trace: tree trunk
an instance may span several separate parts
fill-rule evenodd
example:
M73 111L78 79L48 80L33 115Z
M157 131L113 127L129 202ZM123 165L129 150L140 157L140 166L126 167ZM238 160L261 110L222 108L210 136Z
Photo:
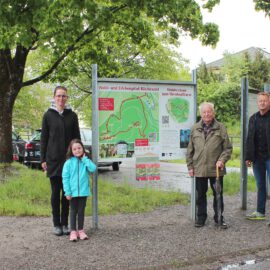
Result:
M18 46L15 54L13 58L9 49L0 49L0 163L11 163L13 159L12 134L12 113L14 104L17 96L22 86L22 80L24 72L25 64L26 59L28 52L25 48Z
M10 103L6 98L1 95L0 100L0 163L8 163L12 162L13 158L12 135L12 112L13 104L10 104Z

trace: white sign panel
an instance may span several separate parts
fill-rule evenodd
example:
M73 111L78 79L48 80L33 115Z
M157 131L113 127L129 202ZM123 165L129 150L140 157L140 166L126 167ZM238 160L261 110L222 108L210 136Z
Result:
M187 147L191 126L195 123L194 114L195 106L194 102L195 88L192 83L181 83L177 84L168 82L164 83L160 82L155 83L149 82L100 81L98 82L99 102L99 143L100 147L99 151L101 159L120 158L126 158L134 156L135 147L140 146L156 146L160 149L159 158L165 160L183 158ZM119 152L118 144L127 147Z

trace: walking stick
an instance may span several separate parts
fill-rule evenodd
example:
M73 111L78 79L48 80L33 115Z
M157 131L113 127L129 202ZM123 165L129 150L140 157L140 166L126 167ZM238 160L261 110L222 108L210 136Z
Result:
M217 165L216 168L216 181L215 185L216 197L217 206L218 222L218 226L221 226L222 224L222 217L221 200L221 187L219 171L219 167Z

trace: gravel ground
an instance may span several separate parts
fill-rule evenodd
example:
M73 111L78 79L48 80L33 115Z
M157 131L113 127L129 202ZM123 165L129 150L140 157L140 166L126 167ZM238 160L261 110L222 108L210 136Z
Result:
M90 237L89 240L70 243L67 236L57 237L51 234L52 227L51 218L21 217L0 217L1 230L0 255L0 269L10 270L15 269L96 269L129 269L133 270L146 269L152 270L185 269L193 270L202 269L226 269L221 267L229 264L242 262L246 260L268 258L270 257L270 230L264 221L248 221L244 217L247 212L240 210L240 196L225 197L225 217L230 226L227 230L219 230L213 225L211 201L209 199L209 217L204 228L195 228L189 217L190 207L178 205L161 208L151 212L140 214L123 214L99 217L99 229L95 231L91 229L92 222L91 217L87 217L85 228ZM255 194L251 192L248 196L248 209L255 205Z

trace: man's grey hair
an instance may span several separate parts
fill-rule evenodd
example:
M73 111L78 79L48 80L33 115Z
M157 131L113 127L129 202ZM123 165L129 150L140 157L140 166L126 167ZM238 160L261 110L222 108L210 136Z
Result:
M202 112L203 107L208 106L211 108L214 113L215 113L214 104L210 102L204 102L199 105L199 110L201 114Z

